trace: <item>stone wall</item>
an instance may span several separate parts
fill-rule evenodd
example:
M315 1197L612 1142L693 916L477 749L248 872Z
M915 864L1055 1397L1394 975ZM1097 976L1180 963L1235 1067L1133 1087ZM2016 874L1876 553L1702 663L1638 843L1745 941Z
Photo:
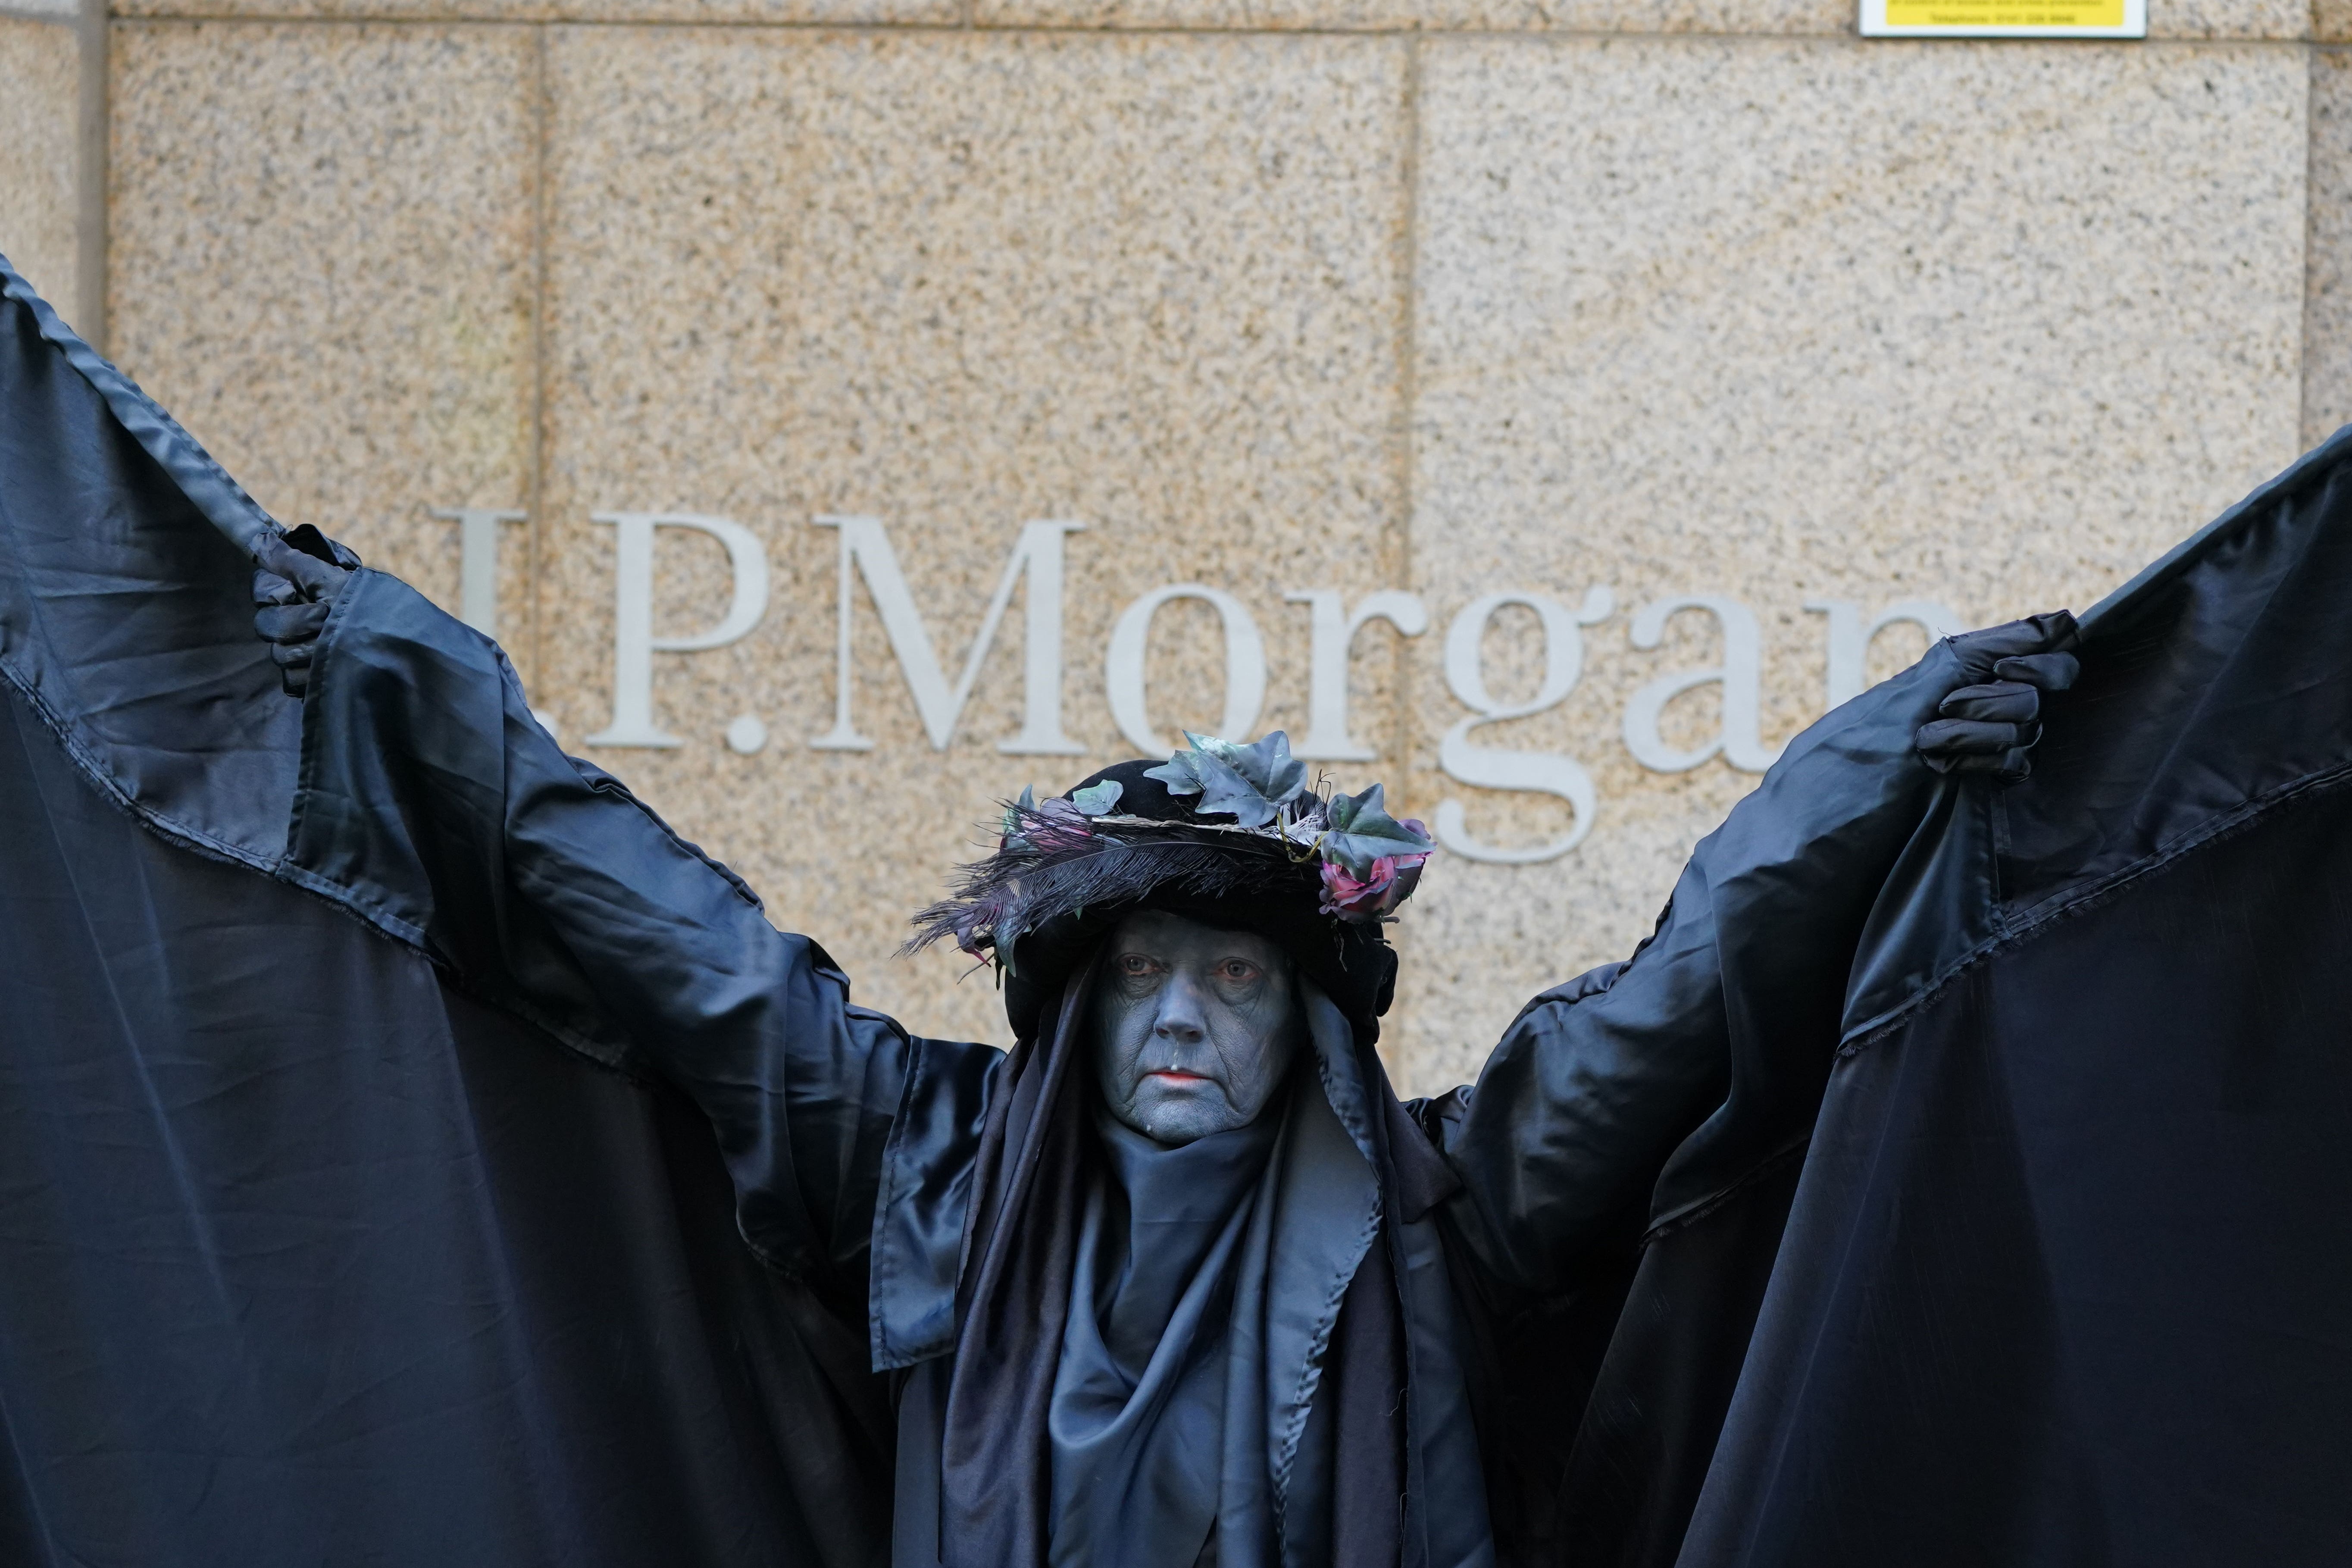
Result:
M1398 931L1405 979L1387 1049L1410 1089L1468 1075L1526 995L1638 941L1686 853L1832 693L1914 658L1926 634L1910 620L1863 639L1890 605L1974 624L2095 599L2352 413L2352 87L2343 0L2150 0L2151 38L2126 44L1861 42L1843 0L131 0L100 27L31 13L0 23L0 247L104 344L282 519L317 521L457 610L467 603L454 508L513 511L473 590L565 744L620 773L843 959L866 999L927 1031L1003 1037L993 993L951 955L890 956L999 796L1130 755L1105 655L1124 611L1157 588L1199 584L1232 599L1172 598L1149 623L1147 731L1227 723L1227 638L1244 615L1264 648L1263 728L1339 727L1311 704L1313 593L1410 593L1353 639L1348 731L1372 759L1323 763L1345 785L1375 777L1453 839ZM766 559L765 613L724 647L653 655L647 723L683 742L667 750L590 744L615 722L616 513L723 517L748 533L656 530L654 635L710 628ZM1026 596L1055 544L1064 561L1058 753ZM967 654L1022 539L1037 545L960 711ZM885 537L929 647L886 632ZM848 724L836 693L845 534L854 542ZM103 83L105 137L75 140L81 81ZM931 659L927 716L901 668ZM78 79L75 38L107 58Z
M80 41L72 17L0 12L0 254L6 254L59 310L79 318L79 235L82 163L77 134L80 119Z

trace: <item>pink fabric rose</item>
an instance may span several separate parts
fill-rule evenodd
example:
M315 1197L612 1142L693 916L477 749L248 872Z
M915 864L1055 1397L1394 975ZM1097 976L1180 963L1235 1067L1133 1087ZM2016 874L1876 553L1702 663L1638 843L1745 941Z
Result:
M1319 912L1352 921L1373 921L1391 912L1415 889L1427 854L1380 857L1373 860L1365 877L1359 879L1341 864L1326 860L1319 868L1325 896ZM1418 821L1404 824L1417 833L1424 832Z

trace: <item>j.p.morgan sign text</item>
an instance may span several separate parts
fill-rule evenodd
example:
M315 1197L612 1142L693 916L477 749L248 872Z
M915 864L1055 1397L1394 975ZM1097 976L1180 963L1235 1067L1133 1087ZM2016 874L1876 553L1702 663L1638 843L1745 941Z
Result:
M814 750L866 751L876 743L857 727L852 631L862 580L931 746L948 748L1024 577L1023 723L997 746L1005 754L1082 755L1064 727L1066 544L1083 522L1052 519L1024 523L952 685L882 521L869 516L822 515L813 523L838 533L834 723L804 743ZM1465 711L1441 736L1438 759L1445 775L1469 786L1552 795L1573 807L1573 826L1547 844L1507 848L1481 842L1470 831L1461 802L1441 800L1433 817L1440 846L1475 861L1529 864L1563 856L1583 839L1598 816L1593 783L1583 766L1565 754L1491 748L1473 739L1483 726L1543 712L1566 700L1583 674L1585 631L1618 612L1612 590L1596 585L1572 605L1545 593L1513 588L1478 595L1454 612L1444 631L1444 678ZM611 721L583 740L589 747L677 747L684 742L656 722L651 689L655 655L718 649L754 631L770 609L769 560L760 537L730 518L682 512L604 511L591 517L615 531ZM1688 771L1719 755L1734 769L1760 773L1778 753L1760 739L1761 633L1753 610L1727 595L1695 592L1660 598L1633 611L1628 627L1634 648L1657 648L1675 616L1711 616L1720 648L1719 663L1659 675L1630 695L1619 726L1623 742L1640 764L1664 773ZM1225 685L1220 734L1254 738L1268 683L1265 640L1250 610L1231 593L1205 583L1175 583L1150 590L1120 610L1102 656L1110 717L1139 753L1166 755L1172 747L1147 710L1146 650L1153 617L1166 605L1189 598L1210 605L1222 626ZM1412 637L1431 629L1430 609L1414 593L1377 591L1350 605L1336 589L1302 587L1284 598L1307 609L1310 641L1307 728L1294 752L1307 761L1370 761L1376 754L1350 731L1348 664L1360 629L1376 619ZM725 613L705 629L686 635L656 634L652 621L656 552L662 530L698 531L718 541L729 561L732 583ZM1804 607L1825 617L1825 702L1832 707L1863 689L1868 648L1881 630L1907 622L1937 637L1960 628L1953 612L1930 600L1903 600L1872 614L1854 601L1818 599ZM1490 619L1508 605L1532 612L1541 628L1543 677L1525 700L1500 700L1488 689L1480 647ZM512 510L458 509L434 512L460 525L462 616L495 636L499 525L522 516ZM1661 734L1661 716L1674 698L1712 683L1721 690L1717 732L1693 747L1675 746ZM766 725L748 714L728 725L727 743L747 754L768 744Z

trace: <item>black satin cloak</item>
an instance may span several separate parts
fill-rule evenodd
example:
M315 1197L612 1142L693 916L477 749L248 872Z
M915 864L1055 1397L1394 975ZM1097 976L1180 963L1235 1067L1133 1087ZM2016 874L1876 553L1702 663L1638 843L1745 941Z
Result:
M1922 825L1861 942L1847 990L1838 1052L1743 1369L1681 1559L1690 1564L2331 1564L2352 1558L2352 430L2346 430L2083 617L2082 679L2049 700L2032 777L2011 790L1971 793Z
M2352 1218L2336 1197L2352 1185L2352 430L2347 428L2082 617L2080 681L2046 698L2032 776L2010 787L1920 773L1887 752L1886 718L1924 723L1936 691L1982 679L1964 637L1813 726L1695 855L1655 934L1635 957L1532 1003L1472 1090L1421 1109L1465 1179L1460 1234L1496 1289L1478 1378L1507 1559L1696 1568L2341 1563L2352 1556ZM1586 1155L1666 1101L1662 1091L1604 1113L1599 1097L1524 1085L1574 1075L1621 1089L1714 1045L1727 1070L1709 1108L1628 1207L1640 1234L1621 1309L1549 1292L1607 1254L1605 1205L1641 1181L1640 1162ZM1532 1216L1493 1201L1531 1183L1554 1196ZM1571 1424L1559 1391L1591 1388Z
M224 532L272 525L178 428L60 326L0 267L0 1563L10 1568L551 1568L876 1563L887 1527L891 1436L885 1382L870 1373L865 1331L808 1285L761 1266L736 1232L734 1195L705 1118L674 1088L606 1069L459 986L427 950L288 863L287 826L297 789L300 717L252 644L248 561Z

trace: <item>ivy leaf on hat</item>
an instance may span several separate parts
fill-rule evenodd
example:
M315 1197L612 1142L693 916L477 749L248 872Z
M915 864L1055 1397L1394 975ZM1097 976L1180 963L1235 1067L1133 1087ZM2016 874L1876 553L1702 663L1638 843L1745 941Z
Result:
M1067 798L1079 813L1089 818L1106 816L1115 810L1124 792L1124 785L1116 779L1104 781L1089 787L1076 790Z
M1284 805L1296 798L1305 788L1305 767L1290 756L1286 732L1275 731L1257 743L1245 746L1186 731L1192 750L1177 752L1168 763L1147 772L1145 776L1165 784L1171 795L1198 795L1202 798L1192 809L1196 815L1232 815L1242 828L1256 829L1276 822Z
M1243 745L1218 738L1186 733L1195 751L1212 754L1241 774L1265 799L1277 807L1289 804L1307 788L1306 764L1292 758L1286 731L1276 730L1254 744Z
M1325 860L1339 862L1359 879L1371 875L1375 861L1386 858L1402 860L1410 857L1415 866L1435 847L1417 822L1400 822L1385 812L1384 785L1376 783L1358 795L1334 795L1328 806L1328 828L1320 841L1320 853Z

